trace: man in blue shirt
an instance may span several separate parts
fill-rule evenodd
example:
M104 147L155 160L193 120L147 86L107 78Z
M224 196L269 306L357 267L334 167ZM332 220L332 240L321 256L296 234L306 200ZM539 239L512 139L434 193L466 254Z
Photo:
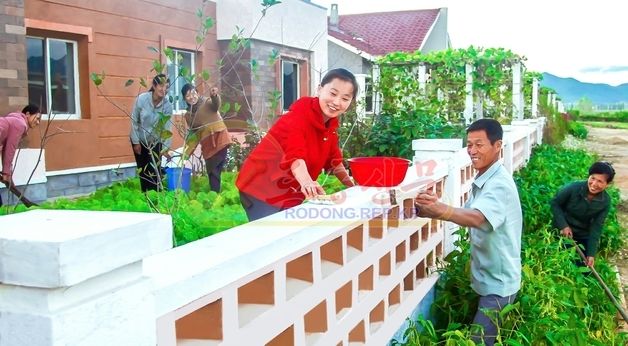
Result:
M438 201L438 197L432 191L420 193L415 199L415 203L419 210L419 216L439 219L453 222L470 228L471 258L471 287L480 296L479 305L473 323L484 327L484 335L473 335L476 342L482 341L489 346L494 344L497 332L497 326L493 321L499 316L494 313L485 314L482 310L500 311L504 307L514 301L521 285L521 255L522 213L517 189L512 177L499 161L502 147L503 130L498 121L491 119L480 119L469 126L467 130L467 152L477 173L472 188L472 195L463 208L456 208Z

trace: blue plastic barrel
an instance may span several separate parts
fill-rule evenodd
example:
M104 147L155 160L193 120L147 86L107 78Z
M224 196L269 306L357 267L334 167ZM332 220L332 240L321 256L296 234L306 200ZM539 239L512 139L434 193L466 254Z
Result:
M189 168L170 167L166 168L167 184L168 190L173 191L176 189L182 189L186 192L190 192L190 187L192 170Z

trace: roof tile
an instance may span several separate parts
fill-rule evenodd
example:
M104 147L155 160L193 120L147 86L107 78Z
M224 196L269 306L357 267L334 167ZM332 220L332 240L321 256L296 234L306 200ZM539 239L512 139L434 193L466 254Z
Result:
M375 56L384 55L396 51L412 52L418 50L437 17L440 9L430 9L426 10L416 10L343 15L339 16L338 28L328 24L328 34L362 51Z

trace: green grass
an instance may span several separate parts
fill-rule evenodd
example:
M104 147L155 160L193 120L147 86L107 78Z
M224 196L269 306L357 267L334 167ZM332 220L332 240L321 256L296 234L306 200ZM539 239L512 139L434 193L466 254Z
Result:
M622 122L612 122L592 121L586 121L581 123L596 128L601 128L620 129L628 129L628 123Z

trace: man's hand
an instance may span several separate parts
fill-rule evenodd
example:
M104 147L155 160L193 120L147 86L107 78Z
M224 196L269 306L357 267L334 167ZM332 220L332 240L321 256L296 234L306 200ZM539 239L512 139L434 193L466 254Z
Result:
M140 155L141 153L141 145L139 144L132 144L132 146L133 150L136 155Z
M568 225L567 227L563 228L560 232L561 235L566 237L571 238L573 237L573 234L571 229Z
M587 259L586 263L588 267L592 267L594 266L595 258L591 256L589 256L585 259Z
M418 216L423 217L432 218L436 218L440 216L444 215L447 210L447 205L438 201L438 197L433 191L429 190L427 191L421 192L415 197L414 201L415 205L418 209Z

